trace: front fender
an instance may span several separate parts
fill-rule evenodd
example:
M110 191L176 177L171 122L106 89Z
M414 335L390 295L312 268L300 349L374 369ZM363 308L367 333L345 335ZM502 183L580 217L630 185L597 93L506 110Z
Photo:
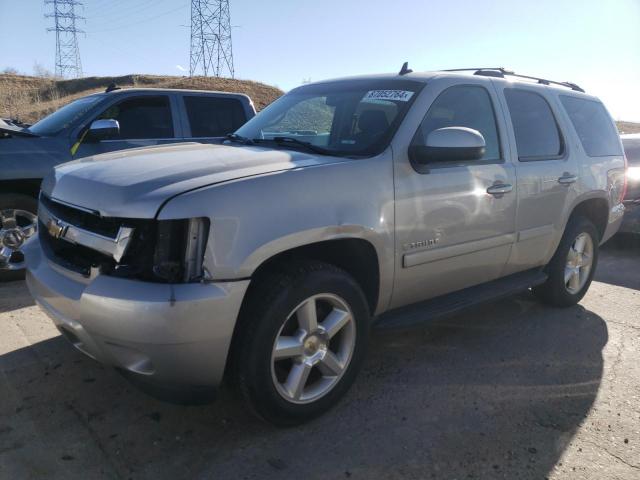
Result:
M379 298L382 302L391 291L394 267L394 202L391 152L389 150L379 156L367 159L349 159L336 163L324 164L236 180L184 193L170 200L157 215L159 219L194 217L206 217L210 219L211 229L205 254L205 265L215 281L250 278L259 266L273 256L291 249L323 241L347 238L363 239L373 245L378 256L381 280Z

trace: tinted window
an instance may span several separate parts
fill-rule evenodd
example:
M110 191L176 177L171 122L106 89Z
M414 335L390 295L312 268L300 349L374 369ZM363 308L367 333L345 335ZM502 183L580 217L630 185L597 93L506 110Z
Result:
M623 144L625 152L629 165L640 166L640 138L623 138Z
M202 96L185 96L184 100L191 129L191 135L194 137L221 137L233 132L245 123L246 119L245 112L242 104L238 99L230 98L221 98Z
M118 121L120 126L120 139L151 139L174 138L174 133L169 98L165 96L145 96L127 99L108 108L99 118L106 119L114 119Z
M618 134L603 104L596 101L564 95L560 96L561 102L566 110L588 156L598 156L621 155Z
M551 157L556 157L562 154L563 148L562 142L556 121L548 103L541 95L528 91L513 89L504 90L514 130L519 159L524 160L545 159Z
M429 109L413 141L413 145L425 145L429 133L436 129L448 127L467 127L477 130L483 135L486 145L485 154L481 160L498 160L501 156L494 112L489 94L483 87L469 86L455 86L446 90L438 96Z

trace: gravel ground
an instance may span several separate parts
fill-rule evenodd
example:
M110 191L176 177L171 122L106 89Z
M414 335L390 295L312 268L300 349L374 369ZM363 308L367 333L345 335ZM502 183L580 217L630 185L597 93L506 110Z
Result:
M525 294L408 331L373 334L369 358L354 388L335 410L308 425L291 429L277 429L250 418L225 390L214 404L188 407L162 403L138 391L114 371L82 356L60 337L46 316L33 304L22 281L0 285L0 479L151 478L343 478L360 479L393 478L494 479L640 479L640 247L615 245L604 248L596 280L580 305L563 311L544 307Z

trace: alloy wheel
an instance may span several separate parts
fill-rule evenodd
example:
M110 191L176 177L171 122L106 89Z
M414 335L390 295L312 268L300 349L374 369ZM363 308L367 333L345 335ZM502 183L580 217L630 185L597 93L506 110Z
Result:
M572 294L578 293L588 281L593 263L593 256L594 246L593 241L590 235L583 232L578 235L570 247L565 268L564 280L567 291Z
M290 313L276 337L272 350L271 367L272 379L279 394L289 402L301 404L315 401L329 393L337 384L347 369L352 358L356 342L356 327L354 317L347 303L337 295L326 293L312 296L301 303Z
M34 235L37 229L37 216L29 211L17 209L6 209L0 211L0 270L20 270L24 268L24 258L21 249L24 244L30 237Z

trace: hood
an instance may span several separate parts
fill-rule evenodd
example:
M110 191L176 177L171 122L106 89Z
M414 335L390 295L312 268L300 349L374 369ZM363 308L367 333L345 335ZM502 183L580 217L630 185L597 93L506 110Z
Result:
M344 161L342 158L314 155L302 152L251 146L230 146L194 143L184 143L127 150L84 158L58 166L43 182L41 190L49 196L67 203L96 211L103 216L133 218L153 218L168 199L181 193L202 187L232 180L302 167Z
M15 136L34 137L39 136L31 132L26 128L18 126L3 119L0 119L0 133L6 133Z

